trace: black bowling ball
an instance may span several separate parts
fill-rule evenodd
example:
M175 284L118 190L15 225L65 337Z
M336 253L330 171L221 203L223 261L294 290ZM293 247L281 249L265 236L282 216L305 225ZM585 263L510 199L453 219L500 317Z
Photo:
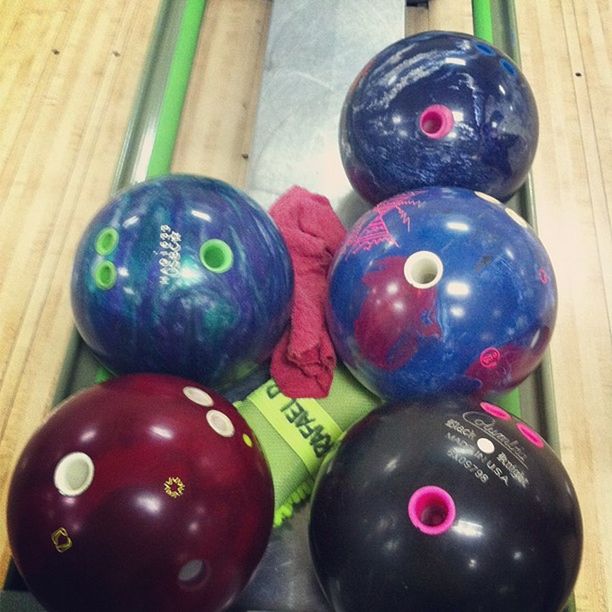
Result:
M327 458L320 471L313 495L309 531L311 551L319 581L335 610L348 612L443 611L543 612L560 610L570 595L578 573L582 547L582 528L580 512L573 485L555 453L533 429L494 405L459 397L382 406L353 427Z

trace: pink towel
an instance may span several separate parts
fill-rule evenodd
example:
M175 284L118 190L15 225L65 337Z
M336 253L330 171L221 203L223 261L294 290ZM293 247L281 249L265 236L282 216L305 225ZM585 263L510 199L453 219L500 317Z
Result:
M294 186L279 198L269 211L287 244L294 270L294 292L290 326L276 346L272 356L271 373L282 392L292 398L304 397L319 398L327 396L331 385L336 361L336 355L325 324L325 303L327 295L327 274L335 253L343 240L346 230L332 208L327 198L311 193L300 187Z

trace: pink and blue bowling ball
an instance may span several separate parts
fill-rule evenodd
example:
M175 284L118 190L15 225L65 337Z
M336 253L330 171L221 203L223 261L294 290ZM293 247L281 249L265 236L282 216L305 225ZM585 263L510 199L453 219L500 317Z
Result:
M426 186L459 186L487 193L505 202L524 182L533 160L538 140L538 114L532 90L517 65L507 56L487 43L470 35L446 32L426 32L400 40L381 51L359 73L350 88L343 106L340 125L340 147L343 164L351 184L365 199L375 204L398 193Z
M267 360L288 323L293 289L293 273L287 248L272 218L246 194L219 180L187 175L169 175L136 185L118 194L98 213L85 230L77 250L72 277L72 304L77 327L85 342L104 365L114 373L153 372L183 376L215 388L224 389L245 378Z
M545 248L529 225L515 212L486 195L459 188L428 188L392 197L365 213L349 232L330 269L327 322L338 355L365 386L384 399L400 400L452 392L482 396L511 389L525 379L538 365L553 333L557 307L557 293L553 269Z

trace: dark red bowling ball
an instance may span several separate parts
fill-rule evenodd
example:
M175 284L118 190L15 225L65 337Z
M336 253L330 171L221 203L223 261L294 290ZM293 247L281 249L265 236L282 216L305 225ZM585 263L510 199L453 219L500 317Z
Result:
M161 375L129 375L90 388L66 400L34 434L18 460L9 491L7 524L15 563L33 594L51 611L196 611L219 610L229 605L249 580L267 545L273 519L273 489L268 465L249 426L229 402L215 392L184 379Z
M572 483L555 453L532 428L493 405L464 398L390 405L379 408L353 427L323 464L314 489L309 531L313 560L320 583L336 611L527 612L558 612L571 594L581 561L582 531L580 511Z

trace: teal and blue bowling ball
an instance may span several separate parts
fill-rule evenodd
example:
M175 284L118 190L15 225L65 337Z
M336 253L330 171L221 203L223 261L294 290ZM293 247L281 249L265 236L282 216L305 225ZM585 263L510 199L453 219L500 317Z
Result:
M222 181L189 175L169 175L133 186L113 197L88 225L79 244L74 263L71 288L72 305L77 328L85 342L104 365L115 374L146 372L172 374L192 379L214 388L225 389L246 377L266 362L288 323L293 289L293 273L287 248L273 220L259 205L244 193Z
M318 474L310 514L309 537L316 574L335 612L561 612L570 596L581 564L583 533L580 507L571 479L556 455L535 430L494 405L464 397L448 397L416 402L399 402L382 406L353 426L326 458Z
M340 358L363 384L383 399L400 400L451 392L483 396L515 387L539 365L553 332L557 308L557 293L553 268L545 248L530 226L515 212L489 196L460 188L428 188L391 197L365 213L348 233L331 266L326 314L330 334Z
M342 161L348 177L356 191L373 204L402 192L426 186L458 186L487 193L505 202L524 182L534 157L538 139L538 113L532 89L518 67L509 57L486 42L469 35L449 32L425 32L398 41L379 52L357 75L345 98L340 121L340 146Z

